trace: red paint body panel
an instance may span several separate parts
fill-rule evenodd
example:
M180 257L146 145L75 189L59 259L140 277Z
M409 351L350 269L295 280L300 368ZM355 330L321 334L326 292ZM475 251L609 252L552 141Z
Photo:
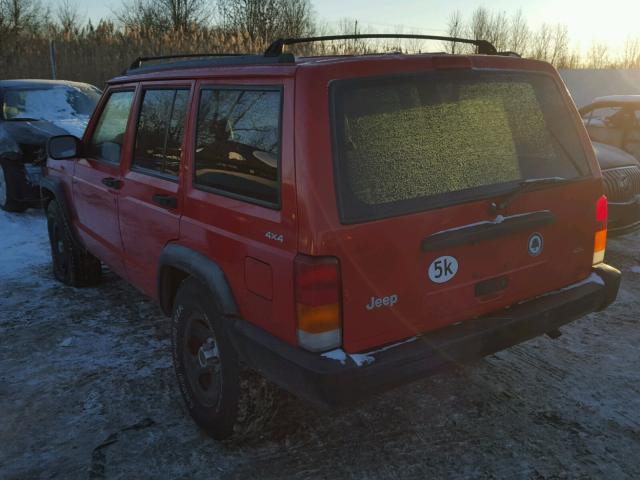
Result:
M163 82L167 85L190 85L193 93L185 131L180 181L176 183L130 171L131 144L136 122L129 122L126 156L118 173L124 186L116 195L94 186L105 172L102 166L79 159L75 166L79 186L73 190L74 223L90 251L121 273L146 293L157 298L157 262L163 247L170 241L190 248L215 261L223 269L243 318L293 345L297 345L294 288L294 259L298 253L338 257L342 277L343 347L348 353L367 350L511 305L581 280L590 273L595 227L595 202L602 192L599 170L583 124L556 71L546 63L498 56L386 55L361 57L301 59L296 65L251 66L169 71L113 79L110 90L128 84L138 85L136 105L140 102L140 82ZM537 258L527 254L528 231L484 242L427 253L421 251L421 240L436 232L492 219L487 200L353 225L341 225L336 204L328 88L332 80L446 69L470 68L542 71L552 76L561 90L575 123L594 175L573 185L552 187L521 195L510 205L506 216L549 209L556 217L556 223L539 229L545 240L545 251ZM254 85L280 87L283 91L280 176L281 208L273 209L196 188L193 184L193 145L200 87L213 85L230 86ZM460 264L455 280L439 286L428 281L427 271L432 261L440 255L454 256ZM478 299L473 292L476 282L502 275L508 276L508 287L495 297ZM155 193L176 194L179 208L169 212L148 201ZM399 297L393 308L365 309L372 297L384 298L393 295ZM50 162L49 174L69 178L74 162ZM87 140L105 101L101 102L87 131ZM265 234L281 236L281 243Z

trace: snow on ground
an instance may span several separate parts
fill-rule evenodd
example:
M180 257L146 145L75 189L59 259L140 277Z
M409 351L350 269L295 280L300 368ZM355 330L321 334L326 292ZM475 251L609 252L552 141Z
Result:
M611 241L607 261L623 269L623 283L618 301L612 307L563 328L564 335L555 341L542 337L467 366L453 369L370 400L362 406L333 412L316 409L283 393L277 414L260 435L244 444L221 444L204 436L188 417L175 383L170 357L168 322L153 303L107 271L100 287L77 290L57 283L51 275L45 222L41 212L31 211L24 215L0 214L0 478L154 478L236 478L240 479L319 478L640 478L640 326L639 233Z

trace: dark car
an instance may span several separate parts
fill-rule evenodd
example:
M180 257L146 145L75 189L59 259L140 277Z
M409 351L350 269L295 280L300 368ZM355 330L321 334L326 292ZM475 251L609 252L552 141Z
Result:
M52 135L71 134L81 137L89 119L100 97L101 91L92 85L82 83L63 81L31 80L0 80L0 209L16 212L23 211L30 206L40 204L39 183L41 165L46 159L46 142Z
M605 191L610 203L609 232L613 235L625 233L640 228L640 95L615 95L595 99L591 104L580 109L581 116L594 146L603 175L605 186Z
M593 142L594 149L603 175L605 193L609 202L608 232L612 235L622 234L635 230L640 227L640 162L633 156L615 147L597 142Z
M557 71L549 63L499 55L489 43L468 39L487 55L395 54L297 58L282 51L285 43L310 42L309 38L276 41L264 55L225 56L142 65L143 60L109 83L82 140L68 135L49 139L44 189L54 275L68 285L85 286L99 282L102 263L159 302L171 321L172 352L178 383L192 417L217 439L242 432L273 405L256 372L306 400L332 406L350 403L429 374L447 364L472 360L548 332L610 304L616 297L621 273L603 263L606 243L607 202L592 146Z

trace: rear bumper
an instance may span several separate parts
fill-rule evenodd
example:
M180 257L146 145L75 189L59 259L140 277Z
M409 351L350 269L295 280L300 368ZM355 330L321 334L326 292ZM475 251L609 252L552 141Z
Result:
M560 290L495 313L441 329L401 343L359 355L349 355L339 350L324 355L311 353L292 346L241 320L234 324L234 342L241 356L249 366L261 372L268 378L296 395L313 403L334 406L352 403L371 395L423 377L449 364L464 362L483 357L558 328L589 313L603 309L616 299L620 281L620 271L603 264L593 268L592 274L583 281Z
M640 228L640 195L638 195L628 202L622 203L609 202L608 207L609 211L608 224L608 230L611 235L621 235L635 230Z

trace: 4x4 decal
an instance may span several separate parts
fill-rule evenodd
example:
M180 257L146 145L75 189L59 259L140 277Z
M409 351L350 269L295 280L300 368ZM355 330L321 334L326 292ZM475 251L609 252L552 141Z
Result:
M284 243L284 237L282 234L278 234L271 232L266 232L265 235L266 238L270 240L276 241L282 243Z

